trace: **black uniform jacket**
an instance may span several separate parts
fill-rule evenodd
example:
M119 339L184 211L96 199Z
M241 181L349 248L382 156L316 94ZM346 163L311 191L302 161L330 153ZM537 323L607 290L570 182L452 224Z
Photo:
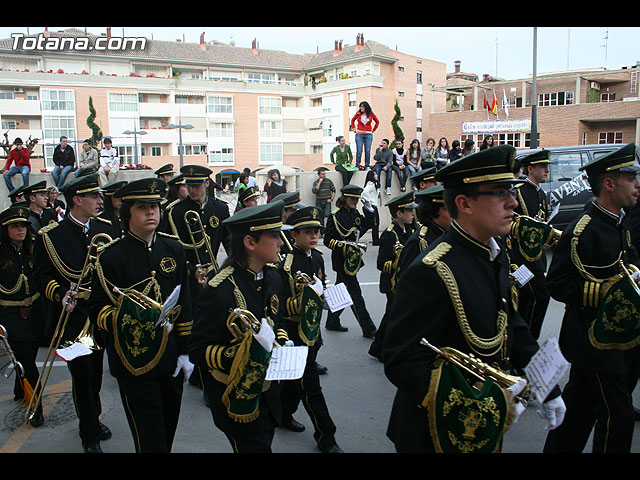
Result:
M5 327L10 341L35 341L41 333L36 331L36 320L40 320L44 314L43 303L39 292L35 289L33 279L33 260L29 259L23 248L19 249L10 243L5 251L8 253L8 262L0 266L0 325ZM29 312L29 318L25 318L27 308Z
M506 370L524 368L538 347L526 324L514 308L508 272L509 264L501 239L496 239L501 250L492 262L490 249L469 236L455 223L407 267L400 279L389 318L383 346L384 367L386 376L397 388L387 434L394 442L409 445L421 451L428 450L431 444L426 408L420 407L428 391L436 353L419 343L423 337L437 347L452 347L466 353L473 353L487 363L496 363ZM498 326L499 311L506 314L505 340L502 347L472 350L461 327L466 323L474 335L483 339L502 338ZM437 261L448 271L436 267ZM460 300L454 308L453 297Z
M530 181L525 181L517 186L517 193L518 206L514 209L515 213L546 221L549 214L546 201L546 196L542 188L537 189L535 185ZM535 262L527 261L518 250L517 241L512 238L512 248L510 252L511 262L519 266L525 264L532 271L546 271L547 267L547 261L545 253Z
M184 251L176 238L157 232L149 245L146 241L126 230L123 235L101 249L98 255L88 306L91 322L107 332L107 351L110 370L113 377L133 376L122 362L114 346L113 331L113 318L117 315L119 295L112 290L114 286L122 290L132 288L140 292L147 290L145 295L156 302L163 304L177 285L181 285L178 303L182 307L179 316L174 319L174 326L169 334L164 354L158 362L157 367L144 374L148 376L161 375L174 372L178 355L188 354L188 342L192 325L192 314Z
M243 308L250 311L259 322L263 317L272 320L278 338L282 338L281 318L282 306L281 298L282 290L281 276L275 268L266 265L262 272L262 277L249 269L236 263L232 266L225 267L210 281L200 294L189 347L189 356L192 363L200 368L203 375L212 375L213 381L204 381L213 389L209 398L215 425L225 432L270 431L281 421L281 411L278 382L271 382L268 390L262 392L258 409L260 415L254 420L247 423L239 423L229 417L226 408L221 399L227 385L228 377L239 343L227 327L227 319L234 308Z
M184 217L186 212L192 210L198 213L203 227L210 240L211 250L216 257L222 243L227 251L228 249L229 234L227 229L222 225L222 221L229 217L228 205L224 202L215 198L207 197L206 203L202 206L188 196L176 203L168 205L166 211L167 221L164 228L169 228L164 232L178 236L185 249L186 258L190 275L194 274L198 262ZM202 264L211 262L206 247L202 244L197 250ZM201 244L203 239L202 232L196 232L193 237L197 243ZM196 225L195 230L200 228Z
M334 211L327 219L324 235L324 245L332 250L331 261L332 259L332 269L337 272L339 271L344 272L344 258L342 245L339 242L347 241L356 242L359 237L359 233L366 231L365 218L357 209L352 209L344 207ZM362 261L362 266L364 266L364 261Z
M397 222L393 221L381 235L377 258L377 269L381 272L380 275L379 289L381 293L392 293L392 279L396 274L396 266L394 266L396 256L394 252L396 244L401 244L404 248L412 232L410 225L406 225L403 229Z
M625 216L620 223L616 216L605 210L593 201L582 215L565 228L556 248L547 274L546 285L551 296L556 300L566 304L559 340L562 353L569 362L583 368L606 374L625 375L637 356L638 347L630 350L600 350L593 347L588 339L588 330L596 314L599 303L599 282L619 273L618 261L622 260L625 265L638 265L638 253L632 245L628 226ZM572 249L572 243L577 241L577 248Z
M300 291L296 288L295 281L295 274L298 272L306 273L312 280L314 275L326 285L324 260L322 252L314 248L311 250L309 255L294 244L290 253L288 253L280 263L278 269L282 277L282 292L281 301L283 305L283 326L287 333L289 339L293 341L295 345L306 345L300 338L298 329L300 322ZM321 340L316 342L316 344L321 343Z
M106 234L111 237L113 230L110 222L95 217L89 220L89 230L85 233L85 226L73 219L69 213L60 223L53 223L43 228L38 232L34 253L34 279L38 290L44 298L52 303L51 313L53 322L58 322L62 309L61 301L72 283L78 283L87 255L90 242L96 234ZM81 290L78 296L77 303L69 318L61 341L74 340L83 328L88 317L87 301L91 284L91 269L88 274L84 277L80 283Z
M31 227L31 232L34 237L40 228L44 227L52 223L57 223L57 215L56 211L51 208L43 208L41 215L29 209L29 220Z
M430 245L438 239L439 237L445 230L435 222L431 221L425 225L418 224L406 243L402 251L398 265L398 277L409 265L412 261Z

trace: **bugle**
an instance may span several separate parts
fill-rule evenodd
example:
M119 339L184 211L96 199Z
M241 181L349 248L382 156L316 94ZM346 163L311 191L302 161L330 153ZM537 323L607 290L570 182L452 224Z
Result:
M199 213L193 210L190 210L184 213L184 220L196 258L197 263L196 268L203 270L206 276L213 270L214 274L218 272L219 268L211 246L209 238L204 228ZM207 254L208 254L210 261L203 263L200 254L199 249L204 246ZM199 232L202 236L202 240L199 242L196 241L196 236Z
M55 351L60 348L69 318L72 310L67 308L74 298L81 290L85 292L90 292L89 288L81 287L81 283L91 270L97 257L98 246L111 242L112 238L108 234L98 233L92 239L87 248L87 252L81 272L76 283L71 283L69 291L65 297L62 310L45 357L43 362L43 366L36 383L33 387L34 393L31 398L27 407L25 415L25 422L29 422L34 416L38 407L42 400L42 395L48 380L55 357ZM94 349L98 346L90 334L90 329L88 323L88 318L84 328L76 340L81 341L87 345L92 344Z

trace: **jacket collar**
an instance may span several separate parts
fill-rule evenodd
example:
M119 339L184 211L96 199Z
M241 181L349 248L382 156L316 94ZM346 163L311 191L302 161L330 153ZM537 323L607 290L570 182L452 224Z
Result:
M492 237L490 240L489 245L485 245L464 231L460 225L454 220L453 221L449 230L454 238L455 239L473 253L482 256L487 256L488 260L491 261L495 260L499 255L501 251L501 248L497 241Z

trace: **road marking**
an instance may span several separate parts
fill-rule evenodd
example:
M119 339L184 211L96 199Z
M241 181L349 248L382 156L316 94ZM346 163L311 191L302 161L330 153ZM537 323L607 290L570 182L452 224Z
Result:
M17 453L24 444L31 434L35 432L37 428L25 423L18 428L9 438L5 444L0 447L0 454L5 453ZM45 390L48 394L55 394L64 393L70 390L72 385L71 380L67 380L60 383L46 387ZM51 404L47 402L43 402L43 415L46 417L51 411L55 403Z

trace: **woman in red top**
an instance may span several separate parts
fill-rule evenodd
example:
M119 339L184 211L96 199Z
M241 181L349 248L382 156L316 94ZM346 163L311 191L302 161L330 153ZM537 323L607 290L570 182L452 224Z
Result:
M23 185L29 185L30 163L30 153L29 149L23 146L23 142L20 138L16 138L14 141L15 148L11 150L7 158L7 161L3 175L8 191L11 192L14 188L11 177L19 173L22 175L23 181ZM12 162L16 165L11 166Z
M367 101L362 101L359 105L358 111L351 120L351 128L355 131L356 151L356 164L358 169L362 170L361 163L361 155L364 150L364 169L368 169L370 164L370 151L373 138L373 134L379 126L379 121Z

